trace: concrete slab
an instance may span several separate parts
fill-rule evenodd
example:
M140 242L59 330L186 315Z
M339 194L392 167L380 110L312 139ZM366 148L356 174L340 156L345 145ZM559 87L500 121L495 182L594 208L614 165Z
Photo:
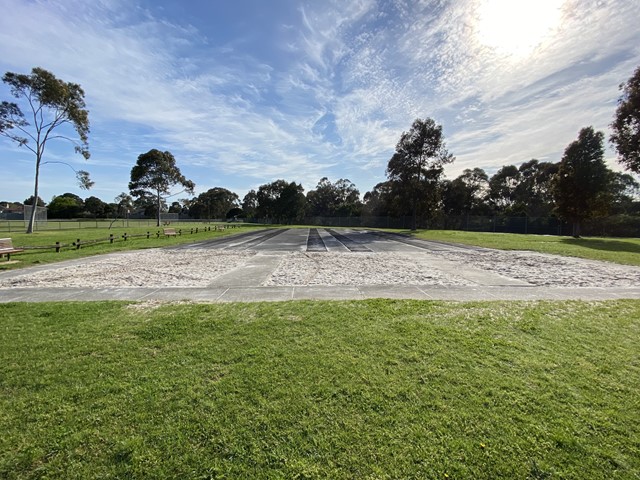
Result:
M142 297L143 300L174 301L210 302L217 302L228 289L224 287L214 288L189 288L177 287L175 288L165 288L156 290Z
M425 294L428 299L433 300L458 301L478 301L495 300L496 298L489 294L486 288L480 287L452 287L430 286L420 286L419 289Z
M363 298L367 298L406 299L410 299L425 300L430 298L419 287L410 285L404 286L399 286L395 285L391 286L381 285L367 285L358 287Z
M293 287L247 287L245 288L237 287L227 289L218 299L219 302L249 302L272 301L285 301L293 299Z
M363 298L359 288L355 286L299 286L294 287L293 298L297 300L303 299L324 300L344 300L361 299Z
M282 260L282 256L278 255L265 255L257 254L240 267L233 270L216 278L208 285L211 287L218 287L223 286L227 287L236 286L259 286L270 277L273 272L278 266Z

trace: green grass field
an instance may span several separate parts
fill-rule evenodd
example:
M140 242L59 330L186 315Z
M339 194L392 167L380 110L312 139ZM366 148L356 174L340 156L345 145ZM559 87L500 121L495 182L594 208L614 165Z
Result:
M628 479L640 477L640 301L590 302L505 302L459 303L373 300L357 302L300 302L226 305L94 303L1 304L0 314L0 477L5 479L184 478L493 479L499 478Z
M402 231L422 239L452 242L506 250L527 250L544 253L554 254L606 261L623 264L640 266L640 238L599 238L592 237L578 238L557 236L513 234L478 232L437 230L422 230L417 232Z

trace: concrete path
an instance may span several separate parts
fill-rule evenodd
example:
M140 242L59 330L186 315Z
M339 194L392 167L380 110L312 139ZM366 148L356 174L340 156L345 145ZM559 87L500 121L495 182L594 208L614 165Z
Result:
M218 239L173 247L172 250L209 249L232 251L253 251L258 252L247 263L216 278L205 288L157 287L122 287L44 288L40 287L18 288L0 288L0 303L13 302L127 300L142 301L248 302L265 301L388 298L403 299L473 301L484 300L565 300L569 299L594 300L629 298L640 299L640 287L539 287L518 279L510 278L463 264L419 253L435 253L445 250L485 250L481 248L418 240L395 234L344 229L273 229L247 233ZM278 266L283 255L306 251L350 253L357 255L361 252L414 252L418 264L468 280L474 286L394 285L286 286L262 286ZM71 261L0 273L0 279L8 279L36 271L51 270L67 265L77 265L90 259L78 259Z

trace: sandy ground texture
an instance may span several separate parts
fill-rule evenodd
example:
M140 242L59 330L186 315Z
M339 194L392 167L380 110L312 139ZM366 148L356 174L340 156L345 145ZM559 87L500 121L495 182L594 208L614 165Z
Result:
M105 258L87 258L86 263L30 273L9 279L0 279L0 287L38 287L42 286L57 287L206 287L214 278L242 266L255 252L230 252L196 249L187 251L159 249L149 249L110 255Z
M436 268L430 267L424 261L429 255L422 253L410 254L394 253L338 253L334 252L312 253L297 252L284 257L265 285L270 286L336 285L428 285L451 286L472 286L473 282L448 274Z
M296 252L283 254L273 272L261 284L267 286L332 285L416 285L469 286L478 284L455 274L469 267L540 286L587 287L640 287L640 267L636 267L521 251L452 251L401 253L314 253ZM244 268L249 259L258 260L256 252L247 251L237 252L194 248L187 250L156 249L115 254L104 257L87 258L84 263L71 266L54 267L34 272L14 272L6 278L0 277L0 288L23 287L205 287L218 277L233 270ZM438 262L444 262L459 268L438 269Z
M590 260L524 251L511 251L489 250L472 252L460 251L449 251L439 252L445 259L466 264L482 270L486 270L507 277L522 280L537 286L594 287L640 287L640 267L629 266Z

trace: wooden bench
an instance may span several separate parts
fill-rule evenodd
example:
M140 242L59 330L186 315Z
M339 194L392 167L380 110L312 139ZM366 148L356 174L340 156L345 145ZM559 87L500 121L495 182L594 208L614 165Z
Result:
M13 247L11 238L2 238L0 241L0 259L3 255L7 255L7 261L9 261L11 253L19 253L24 251L24 249L18 249Z
M163 232L165 236L177 236L177 232L176 232L175 228L165 228L164 227Z

